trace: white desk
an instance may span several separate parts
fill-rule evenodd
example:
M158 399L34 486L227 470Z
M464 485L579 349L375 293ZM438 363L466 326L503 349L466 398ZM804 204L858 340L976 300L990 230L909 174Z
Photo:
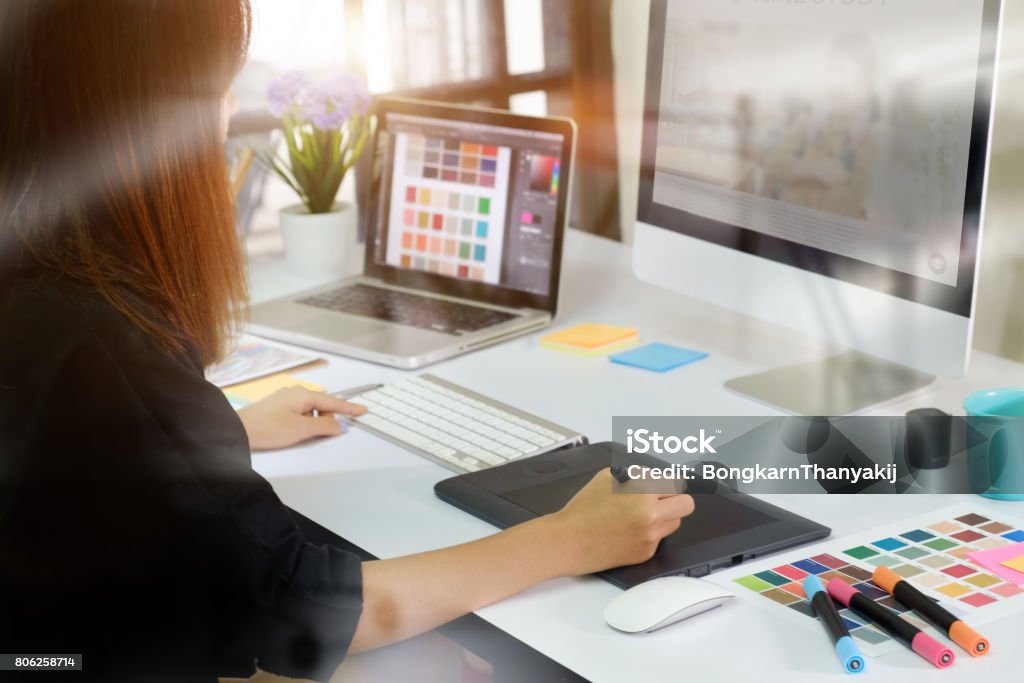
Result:
M570 230L567 240L558 328L584 321L636 326L643 338L709 351L709 359L662 375L611 364L604 358L576 357L539 348L538 333L430 367L427 371L584 432L594 441L610 439L612 415L772 415L772 410L726 392L721 385L729 377L797 362L828 351L798 334L638 282L631 274L631 251L626 246ZM770 612L741 602L653 634L632 637L612 631L601 619L602 607L620 591L597 578L573 578L548 582L479 612L480 617L590 680L809 681L844 677L823 638L807 644L805 631L781 628ZM452 473L356 429L343 437L281 452L256 454L253 462L287 504L375 555L386 558L471 540L494 532L494 528L434 498L432 486ZM875 497L769 496L772 501L832 527L835 537L918 514L972 497L900 496ZM889 406L885 413L899 415L914 407L933 406L957 413L962 396L984 387L1024 384L1024 366L975 352L969 377L961 381L940 380L919 395ZM987 625L982 630L993 643L994 655L975 660L957 651L957 665L941 674L945 680L1020 679L1020 664L1014 648L1024 627L1024 614ZM407 373L332 356L329 364L301 374L334 391L371 382L392 382ZM907 650L868 662L872 681L930 681L937 670ZM257 301L319 284L289 276L281 261L251 265L252 294ZM1001 503L1009 516L1024 517L1024 503Z

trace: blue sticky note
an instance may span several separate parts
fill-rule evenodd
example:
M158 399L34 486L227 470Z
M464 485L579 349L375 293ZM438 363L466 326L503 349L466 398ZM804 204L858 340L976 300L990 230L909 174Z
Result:
M707 353L676 347L661 343L652 343L641 347L609 356L612 362L656 372L664 372L702 359L708 356Z

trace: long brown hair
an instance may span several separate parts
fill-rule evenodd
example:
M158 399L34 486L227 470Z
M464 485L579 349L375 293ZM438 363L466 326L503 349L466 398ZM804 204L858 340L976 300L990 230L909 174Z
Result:
M251 27L249 0L3 0L0 4L0 218L0 262L13 262L12 255L91 287L166 350L175 351L195 343L206 363L217 359L245 296L245 282L229 197L221 136L221 99L246 55Z

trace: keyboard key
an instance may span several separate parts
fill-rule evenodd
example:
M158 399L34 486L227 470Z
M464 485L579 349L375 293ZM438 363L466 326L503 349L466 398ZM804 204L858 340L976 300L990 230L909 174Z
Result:
M467 454L489 465L499 465L505 463L506 459L482 449L473 448L472 450L466 450Z
M494 449L495 454L501 455L509 459L514 458L520 455L519 452L506 446L499 446Z
M445 458L454 457L456 453L455 449L434 443L428 443L423 446L423 449L430 453L439 457Z

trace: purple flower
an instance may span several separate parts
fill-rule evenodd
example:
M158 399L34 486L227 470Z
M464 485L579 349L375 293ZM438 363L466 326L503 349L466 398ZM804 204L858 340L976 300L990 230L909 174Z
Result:
M331 131L340 129L346 121L356 114L363 114L368 107L370 98L365 83L357 77L347 74L340 74L308 87L303 94L299 107L301 119L308 121L321 130Z
M268 89L267 94L269 109L272 115L280 117L298 104L303 93L309 86L309 81L304 75L296 71L289 71L273 81Z
M329 131L339 129L348 117L348 112L339 107L337 103L325 89L323 84L317 84L308 89L301 103L299 113L302 120L310 122L316 127L325 131Z
M292 71L275 80L268 90L268 100L271 113L276 116L281 116L287 112L295 112L302 122L310 123L320 130L327 131L339 130L354 114L363 114L369 109L370 95L365 81L355 75L344 73L334 75L315 84L298 72Z

